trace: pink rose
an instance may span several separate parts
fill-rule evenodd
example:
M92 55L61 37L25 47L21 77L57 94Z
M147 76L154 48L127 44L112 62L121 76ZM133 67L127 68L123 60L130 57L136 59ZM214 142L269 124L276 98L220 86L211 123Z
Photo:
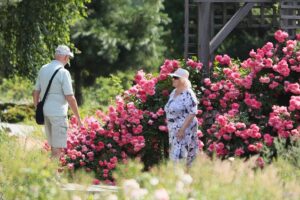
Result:
M159 125L159 130L163 132L168 132L168 130L167 126L165 126L161 125L160 127Z
M271 146L273 143L273 137L269 134L265 134L264 136L264 140L267 146Z
M155 191L154 194L154 199L157 200L169 200L169 197L168 192L164 189L159 189Z
M265 163L264 162L264 161L262 157L258 157L260 158L257 158L256 163L257 166L261 168L263 168Z
M257 147L255 145L251 144L249 146L248 144L248 149L250 152L254 152L257 151Z
M279 31L276 31L274 35L276 40L280 43L283 43L284 42L287 37L288 39L289 34L288 36L288 33L281 30L277 30Z
M244 150L241 148L239 148L235 150L235 154L236 156L240 156L244 154Z
M99 185L100 184L100 180L96 179L94 179L93 182L94 185Z

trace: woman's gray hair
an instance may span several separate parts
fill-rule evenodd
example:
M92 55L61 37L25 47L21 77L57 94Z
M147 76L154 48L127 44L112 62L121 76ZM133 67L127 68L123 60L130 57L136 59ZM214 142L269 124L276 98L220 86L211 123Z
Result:
M189 80L185 78L181 78L182 82L185 86L186 87L189 89L193 87L192 86L190 80Z

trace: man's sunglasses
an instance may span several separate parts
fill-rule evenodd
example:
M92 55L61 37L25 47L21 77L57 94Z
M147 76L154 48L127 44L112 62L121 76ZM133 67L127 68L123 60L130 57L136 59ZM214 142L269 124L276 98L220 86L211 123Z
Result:
M173 76L172 79L177 80L181 77Z

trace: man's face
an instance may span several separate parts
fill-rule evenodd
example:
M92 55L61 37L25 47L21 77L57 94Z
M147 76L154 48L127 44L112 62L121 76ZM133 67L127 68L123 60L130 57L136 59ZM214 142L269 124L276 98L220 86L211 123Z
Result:
M70 62L70 56L66 55L62 58L64 59L64 64L66 64Z
M65 58L66 63L68 63L70 60L70 56L66 55Z

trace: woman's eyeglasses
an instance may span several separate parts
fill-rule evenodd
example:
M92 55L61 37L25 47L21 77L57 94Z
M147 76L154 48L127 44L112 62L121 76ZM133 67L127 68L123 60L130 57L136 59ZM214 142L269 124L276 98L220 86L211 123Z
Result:
M173 76L172 79L177 80L181 77Z

